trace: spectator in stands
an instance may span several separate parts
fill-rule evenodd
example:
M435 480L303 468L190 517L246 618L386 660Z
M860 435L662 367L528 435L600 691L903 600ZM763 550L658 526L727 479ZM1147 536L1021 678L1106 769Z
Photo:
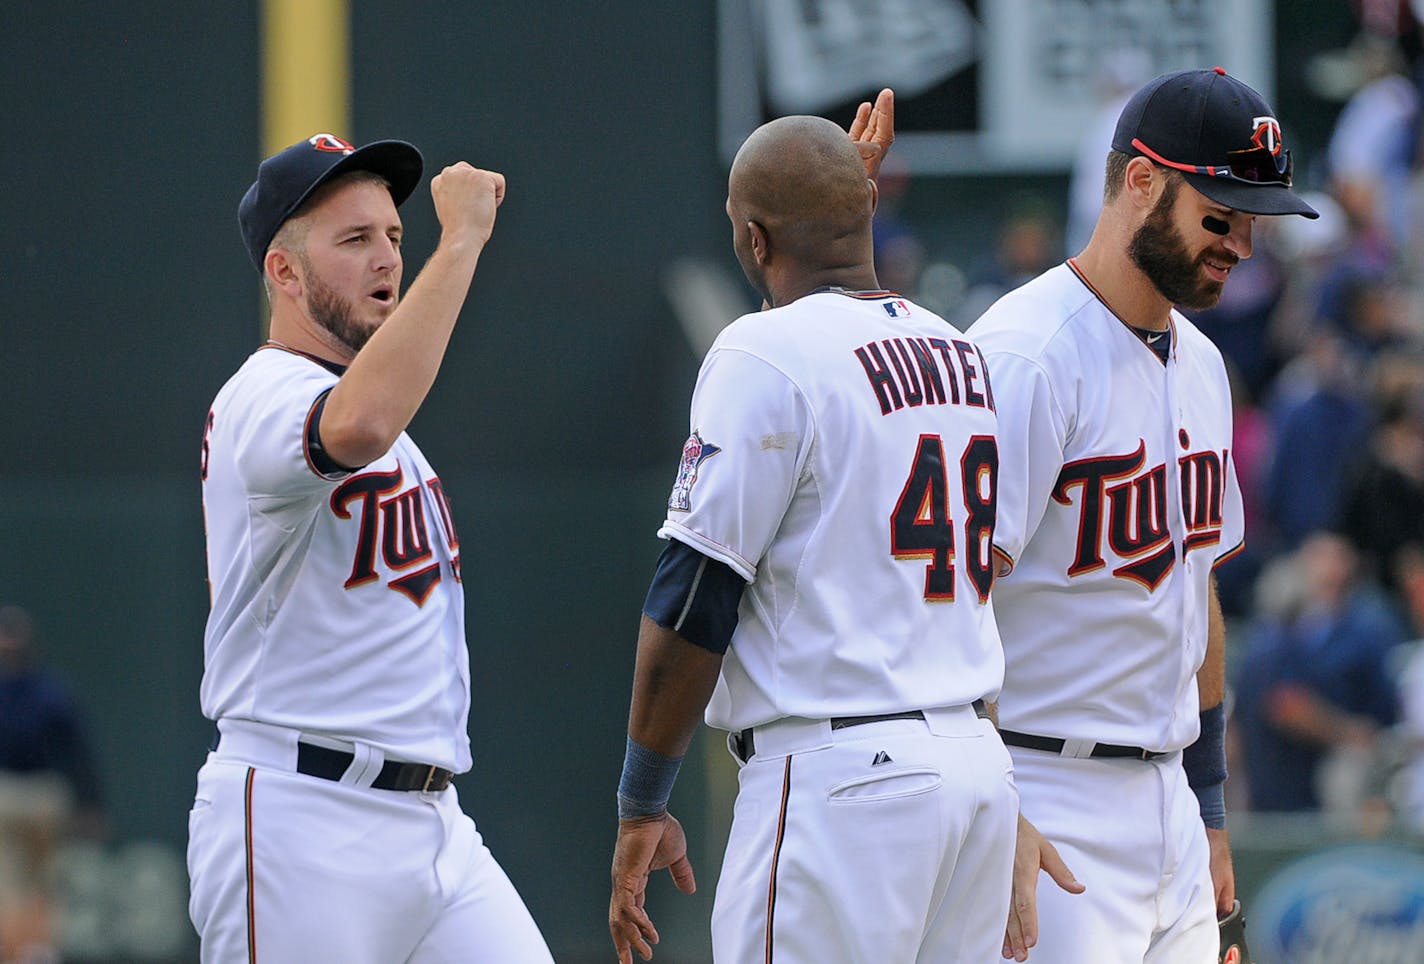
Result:
M74 829L96 836L104 831L98 781L77 706L62 681L40 664L32 618L18 606L0 606L0 961L52 961L54 860L56 846Z
M1027 194L1011 200L1008 214L999 231L996 246L970 268L968 275L968 288L958 314L966 327L1001 296L1021 286L1061 261L1061 245L1057 223L1045 201L1040 197Z
M1338 518L1345 476L1350 464L1349 455L1363 445L1369 431L1371 416L1360 366L1336 331L1319 325L1306 353L1289 364L1274 381L1269 404L1276 444L1266 483L1266 512L1283 551L1295 548L1308 534L1332 526Z
M1394 251L1407 242L1407 206L1400 202L1406 195L1415 160L1420 102L1418 90L1407 74L1407 65L1396 39L1366 31L1356 38L1348 50L1358 72L1359 88L1352 94L1336 121L1327 152L1333 190L1364 242Z
M1306 811L1319 809L1325 799L1363 806L1365 794L1360 787L1321 786L1331 755L1342 754L1348 759L1367 758L1377 750L1380 730L1397 721L1399 698L1391 661L1406 632L1382 594L1358 575L1356 553L1346 538L1323 530L1309 535L1295 554L1280 563L1287 568L1262 578L1285 589L1273 603L1277 610L1263 616L1253 628L1236 682L1236 721L1243 743L1251 808L1260 811Z
M1424 551L1424 363L1414 356L1394 354L1382 357L1377 364L1378 417L1367 446L1361 454L1343 490L1339 528L1360 552L1367 572L1391 593L1399 591L1396 578L1403 550Z

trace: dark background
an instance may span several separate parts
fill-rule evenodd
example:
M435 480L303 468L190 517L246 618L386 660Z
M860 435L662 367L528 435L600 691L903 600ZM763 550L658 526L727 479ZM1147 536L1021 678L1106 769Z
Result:
M693 254L735 270L722 208L726 174L716 151L716 9L713 0L663 5L614 0L588 4L357 1L352 9L353 141L400 136L421 146L430 172L459 158L506 173L509 192L437 385L411 430L447 484L462 539L473 677L474 771L458 781L464 804L526 899L560 961L608 959L607 884L636 625L698 362L660 287L671 259ZM238 237L235 209L260 160L259 25L252 0L119 4L82 0L6 16L0 71L8 131L0 256L11 306L0 326L0 597L34 613L49 660L80 693L98 750L113 844L153 840L181 856L194 777L211 733L197 706L207 594L197 463L208 401L258 341L263 299ZM1062 212L1067 177L913 178L902 210L937 258L967 264L1015 198L1031 192ZM1312 0L1277 18L1277 106L1309 171L1338 109L1308 94L1298 68L1307 54L1344 42L1355 22L1343 3ZM721 846L704 766L687 766L673 802L688 826L703 889L689 901L660 879L652 892L668 964L701 956ZM437 231L425 186L405 205L408 280L428 254Z

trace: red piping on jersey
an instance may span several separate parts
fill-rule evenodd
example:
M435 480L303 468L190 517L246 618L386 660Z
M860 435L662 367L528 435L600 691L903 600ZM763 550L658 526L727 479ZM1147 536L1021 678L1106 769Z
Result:
M1246 544L1244 539L1236 545L1236 546L1225 553L1217 557L1212 564L1213 570L1227 560L1232 558L1244 550Z
M1066 264L1078 279L1111 314L1132 332L1134 333L1138 330L1119 315L1103 295L1086 276L1078 266L1074 258L1068 258ZM1169 329L1171 333L1171 354L1175 355L1178 342L1174 323L1169 310ZM1141 337L1136 338L1149 352L1156 353ZM1164 360L1158 355L1159 360Z
M831 293L861 300L880 300L886 298L900 298L904 296L893 291L880 289L876 290L850 290L832 286L825 286L808 293L810 294Z
M254 879L255 875L254 856L252 799L256 768L249 768L246 781L244 796L246 868L247 884L247 918L248 958L249 964L256 964L255 937L255 892Z
M792 757L788 755L785 763L783 783L783 792L770 871L767 902L767 916L764 964L772 964L773 956L773 931L777 873L780 851L784 838L789 797Z

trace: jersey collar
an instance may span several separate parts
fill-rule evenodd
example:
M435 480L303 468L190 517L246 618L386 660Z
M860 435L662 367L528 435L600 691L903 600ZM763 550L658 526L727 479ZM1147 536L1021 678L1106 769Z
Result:
M346 372L348 367L291 347L272 339L268 339L258 350L270 348L285 351L308 359L340 377Z

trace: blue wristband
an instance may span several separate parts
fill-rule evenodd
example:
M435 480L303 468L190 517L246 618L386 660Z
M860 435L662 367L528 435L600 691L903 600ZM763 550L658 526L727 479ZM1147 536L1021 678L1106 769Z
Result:
M638 743L629 736L627 740L624 764L618 791L618 815L620 819L657 815L666 811L668 801L682 761L681 757L671 758Z
M1200 734L1198 740L1184 750L1182 763L1189 785L1198 797L1204 823L1208 828L1219 829L1225 828L1225 806L1223 785L1228 775L1225 746L1225 732L1226 722L1224 704L1219 704L1200 713Z
M1216 784L1215 786L1199 788L1195 791L1198 800L1203 822L1206 827L1212 829L1225 829L1226 823L1226 810L1223 784Z

